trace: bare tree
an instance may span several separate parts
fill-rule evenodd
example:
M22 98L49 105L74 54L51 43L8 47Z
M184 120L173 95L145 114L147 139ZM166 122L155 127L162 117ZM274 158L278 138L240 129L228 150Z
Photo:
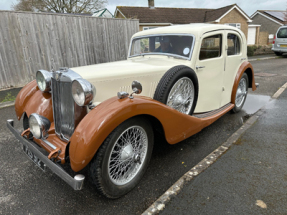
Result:
M17 0L17 3L12 5L11 9L18 11L20 10L23 11L46 12L67 13L92 13L96 10L103 8L106 4L108 0Z

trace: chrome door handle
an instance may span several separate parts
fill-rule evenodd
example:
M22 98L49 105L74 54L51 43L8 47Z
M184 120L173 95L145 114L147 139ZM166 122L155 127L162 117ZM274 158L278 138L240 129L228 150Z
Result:
M197 69L205 68L205 66L196 66L196 70Z
M246 58L241 58L241 60L246 60Z

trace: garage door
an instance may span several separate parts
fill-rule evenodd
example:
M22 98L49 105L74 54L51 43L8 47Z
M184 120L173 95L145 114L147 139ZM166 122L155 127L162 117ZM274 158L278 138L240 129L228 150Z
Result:
M256 27L248 27L248 35L247 44L250 45L254 45L255 43L256 31Z

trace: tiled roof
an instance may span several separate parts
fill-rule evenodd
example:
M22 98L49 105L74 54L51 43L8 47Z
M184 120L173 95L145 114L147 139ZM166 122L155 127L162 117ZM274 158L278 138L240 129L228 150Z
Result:
M180 24L197 23L210 22L215 21L236 5L239 9L239 7L235 4L216 9L209 9L187 8L173 8L157 7L153 8L145 7L117 6L117 9L123 13L126 18L130 18L139 19L139 23L165 23Z
M279 13L271 13L274 12L282 12L283 14L287 12L284 10L256 10L259 12L265 15L270 18L274 19L274 20L283 24L284 24L284 21L281 20L280 17L276 17L276 15Z

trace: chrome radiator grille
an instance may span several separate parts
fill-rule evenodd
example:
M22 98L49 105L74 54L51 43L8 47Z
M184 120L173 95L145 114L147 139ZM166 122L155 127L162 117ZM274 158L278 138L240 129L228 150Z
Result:
M74 109L75 104L73 98L72 99L71 86L72 85L71 81L65 81L57 80L54 78L52 78L52 94L53 112L55 127L55 131L58 136L63 140L67 142L68 142L71 137L73 133L75 128Z

